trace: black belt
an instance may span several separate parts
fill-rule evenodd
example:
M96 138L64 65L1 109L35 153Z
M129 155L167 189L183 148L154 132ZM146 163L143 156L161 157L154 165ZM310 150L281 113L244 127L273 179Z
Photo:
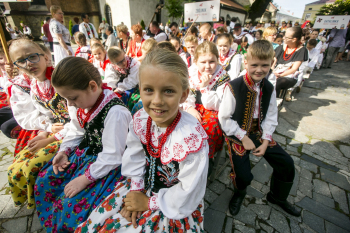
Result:
M53 44L60 45L60 43L58 42L53 42ZM71 44L69 43L65 43L66 45L71 46Z

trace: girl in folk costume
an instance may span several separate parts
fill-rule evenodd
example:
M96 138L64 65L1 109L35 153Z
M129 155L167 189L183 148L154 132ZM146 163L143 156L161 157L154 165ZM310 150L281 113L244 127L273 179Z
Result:
M56 68L52 78L52 83L58 93L65 97L71 107L70 111L72 118L67 135L63 141L59 151L50 162L43 167L35 184L35 199L39 218L41 223L47 232L72 232L80 223L84 221L95 207L112 192L114 188L122 178L120 165L126 144L126 137L131 119L131 114L114 92L102 83L99 72L92 64L81 58L70 57L63 60Z
M89 45L87 45L87 43L85 35L81 32L77 32L74 34L74 38L77 45L79 46L75 53L75 57L81 57L87 60L89 60L91 57L91 50Z
M197 118L204 128L209 137L208 142L210 146L209 153L209 158L213 158L215 153L221 150L223 145L223 136L218 121L218 111L223 92L224 84L230 80L229 76L219 63L219 54L216 45L211 42L204 42L198 46L195 52L194 64L189 68L189 79L191 92L185 103L183 105L184 110L185 110L192 115Z
M95 43L91 48L92 53L93 57L88 61L91 63L97 68L101 76L102 80L104 79L105 73L106 68L107 64L110 64L110 62L107 55L107 52L101 44Z
M68 123L70 119L66 103L64 99L54 91L50 81L53 68L47 66L48 58L40 47L33 41L26 39L19 39L11 43L10 50L11 58L16 66L23 72L32 77L30 99L36 110L34 113L30 113L31 119L26 118L30 123L23 125L24 129L31 130L41 130L35 138L29 141L27 146L17 154L12 164L8 169L8 179L12 197L16 205L22 205L28 198L28 208L34 208L35 204L34 197L34 183L40 170L55 154L59 146L67 131L63 124Z
M217 45L219 52L219 62L220 64L226 71L229 75L231 79L232 80L238 77L239 74L241 70L242 58L242 56L231 48L231 44L233 43L233 40L230 34L224 33L223 34L219 34L217 40Z
M104 82L110 87L114 89L114 92L118 93L118 94L129 109L132 109L134 104L137 103L140 97L139 92L138 86L139 80L138 75L140 63L135 59L125 55L124 51L117 47L111 47L108 52L108 56L111 63L106 65L105 77Z
M203 200L207 178L208 164L208 137L199 122L186 112L179 111L179 105L185 101L189 93L188 72L187 68L179 56L174 53L164 49L157 49L148 54L140 67L140 84L141 94L145 107L136 113L129 127L129 133L127 139L127 148L123 156L122 167L122 173L127 179L117 185L112 194L107 198L94 210L86 221L77 228L76 233L85 232L137 232L203 232ZM163 76L154 76L155 72Z
M141 49L143 42L144 44L145 39L142 38L142 28L140 25L136 24L131 27L131 32L130 34L132 39L130 43L130 45L128 49L127 55L138 60L142 57L142 49Z
M186 53L188 52L185 52L181 44L180 39L181 38L176 37L172 37L170 40L170 41L174 46L179 56L182 57L186 56Z
M194 56L195 51L198 45L198 38L193 35L188 35L190 36L186 36L184 40L185 44L185 45L187 49L188 55L187 53L185 57L182 57L186 64L187 64L188 68L193 64Z
M116 27L117 31L117 38L119 38L119 42L118 47L124 51L126 53L128 52L131 38L130 39L128 29L126 25L121 24Z
M7 89L10 84L6 70L5 72L5 67L6 59L5 54L2 48L0 48L0 126L5 122L13 117L12 112L9 107L7 91Z

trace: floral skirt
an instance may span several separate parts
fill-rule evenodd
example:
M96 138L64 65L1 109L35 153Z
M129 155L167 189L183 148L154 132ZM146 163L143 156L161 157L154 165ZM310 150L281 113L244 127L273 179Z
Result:
M204 108L202 104L196 104L196 109L202 116L202 125L207 134L209 138L208 140L209 148L209 158L213 158L216 152L221 151L224 143L223 132L221 128L220 127L218 117L218 112L212 110L208 110Z
M15 147L14 156L15 156L27 146L28 141L32 139L37 136L38 132L38 130L29 130L21 129L18 135Z
M70 164L65 172L61 172L57 175L53 172L52 161L45 165L38 176L35 187L35 200L39 219L46 232L72 232L81 223L86 220L92 210L103 200L110 194L122 178L121 173L121 166L109 172L107 176L92 183L83 190L72 198L67 198L64 193L65 186L72 180L84 174L91 164L95 162L97 158L97 155L88 155L86 154L88 147L82 150L76 149L69 157Z
M149 210L142 213L141 217L137 221L138 227L135 229L130 222L129 222L124 218L119 213L124 206L123 200L129 191L130 187L130 179L119 183L111 195L110 195L92 212L87 220L76 229L75 233L79 233L96 232L100 233L111 232L122 232L120 233L129 232L163 232L204 232L203 221L203 211L204 213L203 199L201 202L191 215L185 218L178 220L169 219L159 210L153 211Z
M133 107L131 112L132 116L138 111L143 108L143 104L141 100L139 100Z
M121 99L125 105L129 108L130 112L132 110L134 105L139 101L140 97L140 93L138 88L133 88L133 89L126 91L122 94Z
M0 109L9 105L7 95L5 92L0 91Z
M26 147L20 152L16 155L14 159L13 164L8 167L8 180L11 193L14 203L18 206L23 204L27 199L28 201L27 209L35 208L34 189L35 182L40 171L43 166L51 160L58 150L61 143L61 141L56 141L39 150L35 153L31 153Z

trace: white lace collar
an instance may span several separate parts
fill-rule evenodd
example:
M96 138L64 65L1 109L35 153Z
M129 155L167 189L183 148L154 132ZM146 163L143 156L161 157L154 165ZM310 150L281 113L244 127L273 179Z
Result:
M12 79L9 79L9 80L12 84L17 85L23 87L30 88L31 86L31 80L26 74L23 74L16 76Z
M199 73L198 68L195 63L189 68L189 79L190 87L193 89L200 90L200 86L199 86L201 82L199 78L198 71ZM226 72L220 64L218 64L216 70L212 76L212 78L207 88L209 90L214 86L221 76L226 74Z
M88 122L89 122L96 117L98 113L102 110L104 106L110 102L113 98L118 98L116 94L112 91L108 89L104 89L103 91L105 96L103 100L96 110L91 114L89 119ZM89 111L85 109L85 112L87 112Z
M188 154L198 152L205 144L203 143L208 137L205 131L199 122L191 115L186 112L181 112L181 117L177 125L172 133L168 136L167 140L163 146L160 157L162 164L167 164L173 161L181 162L186 158ZM135 134L140 138L141 143L147 144L146 135L147 125L147 121L149 116L144 109L140 109L133 117L133 126ZM163 133L164 132L158 132L156 124L152 121L151 133L152 137L152 142L156 147L158 144L158 140Z

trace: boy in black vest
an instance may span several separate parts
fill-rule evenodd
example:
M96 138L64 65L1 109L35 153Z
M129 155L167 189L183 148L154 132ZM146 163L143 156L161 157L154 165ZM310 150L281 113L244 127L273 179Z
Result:
M272 65L274 56L274 51L271 43L265 40L258 40L251 45L248 49L245 65L248 74L239 77L226 84L222 101L219 110L219 120L227 142L234 169L230 176L234 178L235 192L229 204L229 210L232 215L237 215L246 194L246 189L253 179L251 171L249 156L250 151L257 157L263 156L273 168L273 174L271 180L270 191L267 195L267 200L272 203L280 206L288 213L295 216L300 216L300 212L286 200L292 187L295 174L294 161L272 138L273 132L278 124L277 119L277 113L276 92L272 84L265 78L268 74Z

